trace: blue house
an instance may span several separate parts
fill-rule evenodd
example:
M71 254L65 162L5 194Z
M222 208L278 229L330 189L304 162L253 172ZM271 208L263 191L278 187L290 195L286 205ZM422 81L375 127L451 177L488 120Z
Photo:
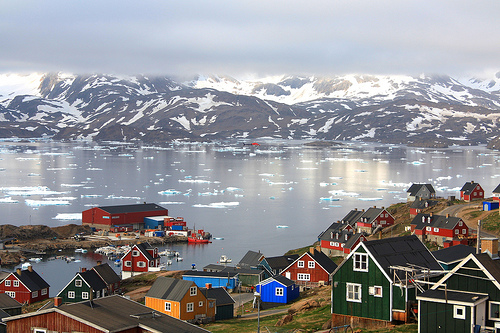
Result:
M291 280L281 275L277 275L263 281L256 286L256 292L260 293L261 297L261 301L264 303L277 303L286 304L299 297L299 287Z
M183 280L193 281L199 288L203 288L210 284L212 288L224 287L228 290L232 290L236 288L239 284L239 278L237 272L217 272L195 271L189 271L184 273L182 277Z

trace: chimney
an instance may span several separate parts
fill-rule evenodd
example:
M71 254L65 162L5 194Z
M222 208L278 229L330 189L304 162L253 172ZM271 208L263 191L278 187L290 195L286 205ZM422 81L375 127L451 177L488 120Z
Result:
M21 272L21 268L17 268L16 271L17 274L20 275L21 275L22 271Z
M422 222L425 223L425 216L422 216Z
M374 208L375 209L376 209L376 205L372 207Z
M62 298L60 297L55 297L53 298L54 306L57 307L58 307L62 305Z
M483 253L487 253L492 257L490 258L494 259L498 258L498 238L481 238L481 252Z
M81 271L81 273L86 272L87 268L86 270L86 267L81 267L80 273Z
M33 268L32 265L29 265L28 267L28 271L31 272L33 272Z
M471 181L471 184L474 184L474 181Z
M99 260L98 262L97 260L97 266L101 265L102 263L103 262Z
M314 255L315 248L314 247L310 247L309 249L309 253L313 255Z
M205 286L206 289L211 289L212 288L212 284L210 283L206 283Z
M446 218L449 218L450 217L449 214L446 214Z

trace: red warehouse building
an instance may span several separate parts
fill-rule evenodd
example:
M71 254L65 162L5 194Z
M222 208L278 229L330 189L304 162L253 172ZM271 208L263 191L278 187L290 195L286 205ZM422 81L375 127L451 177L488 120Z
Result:
M466 182L463 186L460 191L460 199L469 202L475 200L480 200L484 199L484 191L479 183L476 183L473 181L469 182Z
M160 271L160 257L158 253L158 249L156 247L152 247L149 243L141 243L133 245L131 249L121 258L122 266L122 279L124 279L137 275L152 271Z
M114 226L127 225L132 225L134 229L141 229L144 225L144 218L154 216L164 216L168 215L168 210L154 203L146 203L142 204L125 205L113 206L95 207L82 212L82 224L101 229L109 229Z
M5 293L20 303L25 303L29 304L47 299L49 298L49 289L50 285L36 273L30 265L27 270L22 270L19 268L14 272L9 274L0 284L0 292Z
M463 239L469 237L469 229L463 220L457 217L452 217L448 215L444 216L440 215L436 215L432 214L419 214L411 221L411 232L417 236L422 242L427 241L435 241L438 245L443 246L444 242L457 239Z

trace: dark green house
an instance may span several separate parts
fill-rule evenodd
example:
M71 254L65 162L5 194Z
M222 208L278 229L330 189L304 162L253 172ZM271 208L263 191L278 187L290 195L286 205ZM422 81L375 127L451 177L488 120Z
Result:
M417 296L419 304L419 332L438 332L437 327L446 327L446 331L451 331L456 333L465 332L473 332L479 328L497 332L500 328L500 260L491 258L487 253L481 254L472 254L468 256L427 291Z
M104 297L107 292L107 285L94 270L86 270L88 271L78 272L72 280L55 296L62 299L62 303L74 303Z
M230 319L234 318L234 307L235 301L230 295L224 288L213 288L209 287L207 288L199 288L199 289L207 299L215 299L216 311L215 320L219 320Z
M412 303L416 304L416 286L414 281L418 279L429 279L443 274L443 269L422 242L415 235L361 242L337 268L332 275L332 326L339 326L349 324L354 327L383 327L394 321L406 322L410 316Z

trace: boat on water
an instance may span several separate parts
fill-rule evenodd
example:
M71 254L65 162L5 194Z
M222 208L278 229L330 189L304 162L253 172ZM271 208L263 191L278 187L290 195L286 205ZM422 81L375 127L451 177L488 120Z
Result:
M216 237L212 238L215 240L224 240L224 237Z
M219 262L222 263L231 263L232 261L233 260L229 258L225 255L221 255Z
M86 249L80 248L76 248L78 249L75 249L75 253L86 253L89 251Z
M280 228L278 229L283 228L288 228L288 226L286 225L277 225L276 228Z
M188 237L188 243L211 243L211 241L207 239L192 237Z

